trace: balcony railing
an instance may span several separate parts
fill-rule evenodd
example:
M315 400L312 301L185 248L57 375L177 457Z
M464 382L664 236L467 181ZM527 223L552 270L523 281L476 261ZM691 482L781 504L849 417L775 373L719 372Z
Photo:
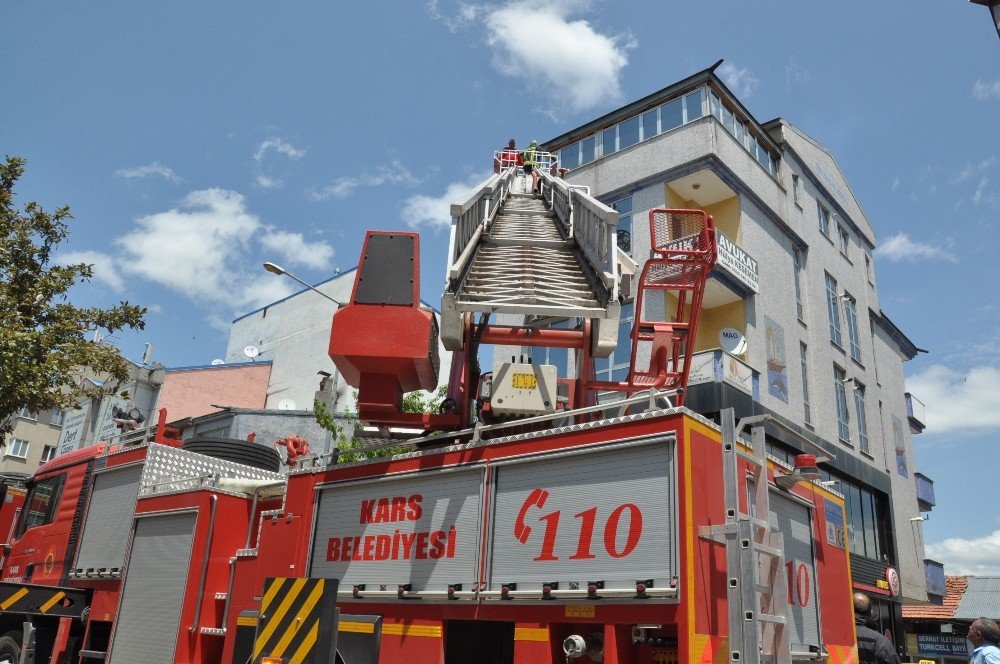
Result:
M936 504L935 500L934 481L918 471L914 475L916 487L916 493L918 501L918 506L921 512L930 511Z
M908 419L910 424L911 432L915 434L921 433L924 429L926 425L925 408L924 404L918 399L914 397L909 393L905 393L905 397Z
M714 349L693 354L688 386L710 383L727 383L751 396L754 400L759 402L759 372L755 371L752 367L736 357L721 349Z

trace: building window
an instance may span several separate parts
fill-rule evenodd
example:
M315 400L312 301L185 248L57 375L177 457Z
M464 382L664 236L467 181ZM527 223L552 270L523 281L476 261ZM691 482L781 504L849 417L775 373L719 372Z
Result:
M44 445L41 458L41 463L44 463L53 459L56 455L56 446L50 445Z
M861 359L861 355L859 343L859 334L858 329L856 300L846 292L843 297L844 302L845 314L849 336L850 354L852 358L860 363Z
M661 132L665 132L681 125L684 123L683 116L683 98L678 98L665 103L660 107L661 127Z
M817 206L819 229L823 235L829 237L830 233L830 213L828 209L824 207L821 203L817 202Z
M559 164L562 168L571 169L578 167L580 164L579 153L580 143L578 142L560 150L559 155Z
M793 201L796 205L800 205L800 176L796 174L792 174L792 189Z
M658 132L658 113L657 108L642 115L642 141L656 136Z
M699 89L694 92L689 94L684 97L685 104L686 122L691 122L696 119L700 118L703 114L702 93L702 89Z
M50 417L50 424L53 426L61 426L63 423L65 414L63 410L57 408L53 408L51 412Z
M607 156L615 152L617 148L616 140L617 134L617 126L616 126L602 132L602 157Z
M631 256L632 254L632 201L631 197L627 197L612 203L611 207L619 213L619 218L618 225L616 230L618 247Z
M826 273L825 277L828 305L828 309L831 341L841 347L842 342L840 323L840 316L838 286L837 281L830 274Z
M631 361L632 341L631 335L634 318L634 302L622 306L618 335L617 347L610 357L595 359L595 372L597 380L608 381L624 381L628 375Z
M865 411L865 389L863 385L857 384L854 391L854 397L857 425L859 437L858 442L858 446L860 451L866 454L870 454L870 449Z
M619 124L618 131L618 150L624 149L638 143L640 139L640 116L635 116Z
M568 356L569 352L567 348L543 347L531 347L531 360L533 364L544 364L556 366L556 373L557 377L564 377L568 375ZM552 325L551 324L550 329L571 329L575 328L577 319L568 319Z
M590 163L594 161L596 157L596 136L592 136L580 142L581 148L580 160L582 165Z
M29 447L29 443L27 440L16 438L12 438L7 445L7 450L5 456L7 456L24 459L27 455Z
M835 365L834 369L836 404L838 423L838 438L842 441L850 443L848 404L846 391L847 387L846 371Z
M838 230L839 246L840 253L845 257L849 259L849 234L843 227L838 225L837 230Z
M30 411L27 406L20 408L17 414L17 417L33 421L37 421L38 417L37 412Z
M808 360L807 362L808 349L806 344L800 342L800 360L802 387L803 395L804 423L811 426L811 412L809 391L808 378Z
M803 252L796 248L793 251L793 269L795 293L797 316L800 321L804 321L803 285L802 286L804 262Z
M851 553L875 560L881 560L882 554L880 520L884 520L884 511L882 502L871 491L864 489L841 478L841 488L845 498L848 526L850 533Z

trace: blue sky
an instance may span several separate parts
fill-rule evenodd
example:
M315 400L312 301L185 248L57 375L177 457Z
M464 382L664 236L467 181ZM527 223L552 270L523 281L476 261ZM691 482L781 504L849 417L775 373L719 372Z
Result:
M985 8L959 0L734 3L719 0L623 2L593 1L463 3L439 2L309 3L15 3L5 8L0 45L4 76L0 121L2 150L30 161L18 193L49 208L69 203L77 220L63 258L95 263L96 280L73 293L79 304L108 304L125 298L150 307L146 331L113 339L134 359L148 340L155 345L154 359L171 366L204 364L223 354L230 320L292 291L293 282L262 272L260 263L272 259L314 283L355 264L365 228L421 229L424 299L439 300L447 241L447 204L486 176L492 152L510 137L544 140L725 59L719 73L760 122L783 116L826 146L837 159L882 243L875 264L882 307L918 346L932 351L906 364L908 389L927 404L928 431L916 437L918 467L936 481L938 505L923 527L930 555L949 564L948 572L1000 573L1000 511L996 507L1000 413L1000 233L1000 44Z

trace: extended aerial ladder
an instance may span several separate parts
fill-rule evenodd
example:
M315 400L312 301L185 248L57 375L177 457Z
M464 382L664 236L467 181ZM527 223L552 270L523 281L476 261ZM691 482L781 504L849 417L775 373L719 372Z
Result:
M553 154L536 152L534 172L524 175L514 160L495 158L498 172L473 190L468 199L451 207L452 224L445 289L441 300L440 341L453 353L446 411L435 414L400 413L402 393L417 389L433 389L439 376L435 358L438 331L434 314L419 304L418 242L413 234L369 232L350 304L335 313L334 328L351 329L352 335L331 335L330 354L348 383L359 389L359 416L363 421L379 427L408 426L431 430L456 430L472 424L472 401L483 403L477 353L481 344L515 348L528 347L561 348L572 352L576 375L558 378L568 393L557 394L556 377L542 375L531 362L510 362L511 375L522 376L537 405L489 408L502 418L552 412L560 399L576 408L597 404L598 392L632 393L653 390L671 394L682 404L706 280L716 258L713 218L700 210L651 210L650 223L653 257L645 263L635 295L622 286L624 274L634 274L637 265L618 245L618 213L592 196L587 187L574 186L562 179ZM620 382L595 380L594 359L609 357L617 348L622 306L634 298L636 311L628 379ZM408 331L387 346L379 340L387 329ZM664 318L647 316L647 308L668 312ZM654 294L662 299L663 306L645 306ZM397 268L408 263L414 267L412 274Z

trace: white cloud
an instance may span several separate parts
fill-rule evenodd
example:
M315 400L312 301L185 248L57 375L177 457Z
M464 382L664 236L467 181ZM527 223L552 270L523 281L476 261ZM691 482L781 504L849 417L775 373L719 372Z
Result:
M906 233L900 232L880 244L874 252L877 257L885 258L893 262L900 262L906 260L911 261L924 258L946 260L952 262L957 260L953 254L941 248L911 240Z
M314 201L322 201L331 198L345 198L353 193L358 187L374 187L386 184L412 186L419 184L420 180L415 176L398 160L393 160L388 164L379 166L374 173L363 172L356 176L336 178L332 183L321 188L311 187L307 192L308 197Z
M926 421L928 433L967 433L1000 430L1000 369L987 365L977 366L964 373L944 365L935 364L906 379L907 390L918 397L925 405Z
M452 203L464 202L472 191L489 177L483 174L477 174L462 182L457 182L449 184L444 193L438 197L423 195L414 195L407 199L402 210L401 217L405 223L412 228L424 226L434 229L440 229L449 227L451 223L450 207Z
M168 167L157 161L145 166L125 169L120 169L114 173L115 176L122 177L127 179L142 178L153 176L159 176L173 183L178 183L183 180L178 176Z
M970 539L960 538L949 538L939 543L927 544L925 548L928 557L944 564L951 575L967 575L988 576L1000 574L1000 529L982 537Z
M474 22L483 9L475 5L459 2L457 7L453 14L446 14L439 9L439 4L437 0L430 0L427 3L427 8L433 18L441 22L448 28L450 32L454 33Z
M979 205L984 199L984 195L985 189L988 184L988 180L987 176L983 175L980 180L972 197L971 200L975 205ZM988 195L985 200L991 200Z
M266 234L262 236L260 242L265 249L278 253L282 260L292 265L299 265L318 270L329 268L335 251L327 242L306 242L302 234L271 229Z
M233 296L247 269L244 254L249 246L251 236L260 228L260 220L246 210L243 196L233 191L218 189L191 191L178 208L139 218L134 229L117 241L124 253L119 262L121 269L177 291L197 301L235 304Z
M108 286L117 293L124 291L124 283L120 272L113 256L101 252L85 250L62 253L58 257L57 263L64 265L83 263L92 265L93 280Z
M256 183L259 188L266 189L281 188L284 184L282 179L261 174L257 174L256 179Z
M263 160L264 156L269 152L275 152L283 155L293 160L297 160L305 155L305 150L299 149L286 142L279 138L272 138L262 142L258 147L254 154L254 159L259 162Z
M893 181L891 187L891 191L895 193L898 189L900 185L901 181L899 177L895 177Z
M544 95L551 107L548 112L568 104L569 109L575 112L584 111L613 101L621 95L619 77L628 60L626 52L635 45L631 38L601 34L587 20L571 19L571 14L586 8L586 4L573 2L536 3L522 0L488 11L484 17L488 42L493 51L493 65L501 74L526 81L530 93ZM475 12L467 11L465 16L474 16Z
M785 68L786 72L786 86L791 87L793 83L799 85L807 83L810 81L810 73L800 67L794 58L790 58Z
M725 62L718 69L718 75L729 88L739 97L749 97L754 93L759 86L760 81L754 73L747 68L738 68L729 62Z
M154 303L155 304L150 304L146 307L150 313L162 314L164 310L162 306Z
M983 160L976 164L968 163L951 181L952 184L958 184L973 177L977 173L985 171L997 162L997 158L994 156Z
M989 82L977 80L973 89L973 95L975 99L982 101L992 98L996 98L1000 99L1000 80Z

